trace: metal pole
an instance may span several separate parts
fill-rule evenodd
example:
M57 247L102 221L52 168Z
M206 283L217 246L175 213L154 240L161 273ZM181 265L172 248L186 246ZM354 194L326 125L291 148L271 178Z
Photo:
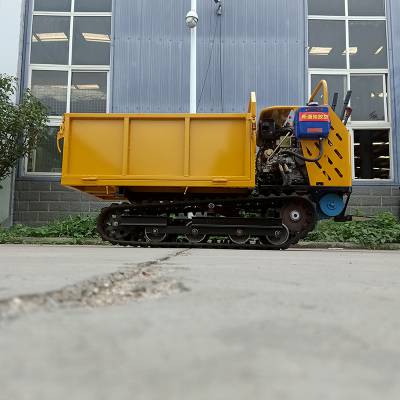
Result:
M197 51L197 28L195 27L191 29L191 43L190 66L190 113L196 114L197 110ZM191 10L197 12L197 0L191 0Z

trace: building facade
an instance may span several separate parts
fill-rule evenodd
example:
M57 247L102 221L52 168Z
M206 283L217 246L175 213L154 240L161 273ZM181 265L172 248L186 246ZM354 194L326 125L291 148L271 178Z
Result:
M354 160L353 164L354 192L350 210L370 215L384 209L399 214L400 193L399 189L400 163L398 151L400 144L400 2L396 0L223 0L221 13L213 0L200 0L198 4L199 23L197 30L197 94L198 112L243 112L249 93L256 90L259 108L280 104L304 104L314 84L323 78L328 81L331 94L338 92L341 100L347 90L353 90L352 105L354 111L349 127L353 140ZM61 187L59 183L61 160L55 146L55 135L65 112L189 112L189 72L190 34L184 22L186 13L190 8L190 0L25 0L23 4L22 33L19 57L19 74L23 88L28 88L48 106L50 115L48 139L29 157L21 162L16 173L13 214L15 223L39 224L71 214L94 212L101 206L99 202L82 194Z

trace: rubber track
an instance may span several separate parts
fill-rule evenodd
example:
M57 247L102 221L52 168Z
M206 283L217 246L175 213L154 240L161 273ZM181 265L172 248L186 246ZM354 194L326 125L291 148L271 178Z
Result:
M149 215L157 215L166 212L172 212L171 209L182 212L185 207L206 205L213 203L228 205L255 203L268 203L281 202L282 204L286 201L300 198L304 201L306 201L314 207L314 205L307 197L299 195L271 195L267 197L263 196L239 198L214 198L180 201L169 200L162 203L158 202L153 202L134 204L127 203L119 204L114 204L103 209L98 217L97 228L99 233L103 240L115 245L135 247L154 248L182 248L227 249L250 250L283 250L289 248L292 244L290 241L284 245L278 246L267 244L244 244L240 245L232 242L228 243L208 242L197 243L181 242L155 242L133 241L117 240L107 236L103 228L105 216L112 210L123 210L130 209L136 213L146 211L146 215L150 211Z

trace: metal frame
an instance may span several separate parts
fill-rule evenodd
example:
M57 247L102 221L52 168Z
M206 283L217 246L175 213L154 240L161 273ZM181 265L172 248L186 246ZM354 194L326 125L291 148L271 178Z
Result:
M60 12L54 11L50 12L34 11L34 0L31 3L32 8L29 17L29 35L26 39L26 45L27 73L28 71L26 86L31 88L32 71L40 70L63 71L68 73L67 84L67 103L66 112L70 113L71 97L72 74L76 72L105 72L107 75L107 103L106 112L110 112L110 99L111 101L110 85L111 53L110 56L110 64L106 65L78 65L72 64L73 37L74 27L74 23L75 17L110 17L112 26L112 12L75 12L75 0L71 0L71 12ZM50 64L31 64L30 60L31 54L31 41L33 25L33 18L36 16L62 16L70 18L70 32L68 54L68 65ZM21 167L21 173L22 177L58 177L62 174L51 172L27 172L28 162L27 157L22 160ZM59 126L62 122L63 116L50 116L48 126L53 127ZM112 50L110 45L110 54Z
M357 183L388 183L393 184L395 180L395 173L394 146L391 107L390 100L389 67L389 53L390 49L389 44L388 8L385 0L385 16L350 16L348 0L345 0L345 16L315 15L308 15L308 20L344 21L346 32L346 68L342 69L318 68L308 68L308 92L311 93L311 81L313 75L338 75L345 76L347 80L347 90L351 90L351 76L356 75L372 75L377 76L381 75L383 82L384 104L385 121L354 121L350 118L348 126L351 135L353 152L354 150L354 130L370 129L383 130L389 130L389 137L390 175L389 179L355 179L355 168L354 157L352 157L353 180ZM386 43L388 51L388 68L366 69L352 69L350 63L350 54L348 50L350 46L349 21L386 21Z

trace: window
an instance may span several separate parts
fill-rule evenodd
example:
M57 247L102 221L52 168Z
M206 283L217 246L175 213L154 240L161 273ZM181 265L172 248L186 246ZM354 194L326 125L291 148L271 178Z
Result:
M390 179L390 153L389 130L354 130L354 148L355 170L355 177L359 179Z
M31 63L50 64L68 64L70 29L70 17L50 16L40 16L38 15L33 18L31 54Z
M58 152L55 138L59 127L57 126L49 126L48 134L42 141L36 150L31 153L27 160L27 172L34 173L61 173L62 155Z
M353 91L352 102L353 113L352 117L352 121L386 121L385 108L386 99L383 78L379 75L368 75L364 74L362 75L351 75L351 87Z
M89 0L75 0L75 12L111 12L112 4L112 0L95 0L97 1Z
M72 55L72 63L75 65L104 65L109 64L110 56L111 26L111 20L107 17L76 17L74 21L74 29Z
M34 0L32 22L30 61L30 86L33 94L39 98L47 107L50 118L48 137L41 145L26 161L26 169L27 173L46 174L60 173L61 160L56 149L55 136L64 113L72 112L102 113L107 112L108 84L108 77L110 66L111 26L111 10L112 0Z
M66 112L67 104L68 78L68 72L64 71L44 71L37 70L33 71L32 70L31 85L32 94L42 101L47 108L49 116L56 116L61 115Z
M376 69L383 68L387 68L387 50L386 25L386 21L358 21L349 21L349 49L350 67L355 69L360 68L371 68Z
M78 113L89 113L106 112L107 92L107 73L89 72L73 72L72 76L71 95L71 112Z
M349 14L351 16L385 16L385 0L348 0Z
M51 12L67 12L71 11L71 0L35 0L34 5L34 11Z
M308 5L309 10L308 11L309 15L326 15L345 16L345 4L344 0L309 0Z
M343 99L348 90L352 91L351 107L354 109L348 127L353 137L354 151L354 179L392 179L391 162L392 149L391 144L391 127L388 98L388 59L386 21L384 0L308 0L309 16L309 42L308 46L309 66L309 91L322 79L327 79L331 101L335 92L339 95L336 111L339 115L343 108Z
M345 21L325 21L313 20L309 22L309 67L314 68L346 68L346 59L344 50L346 47Z

